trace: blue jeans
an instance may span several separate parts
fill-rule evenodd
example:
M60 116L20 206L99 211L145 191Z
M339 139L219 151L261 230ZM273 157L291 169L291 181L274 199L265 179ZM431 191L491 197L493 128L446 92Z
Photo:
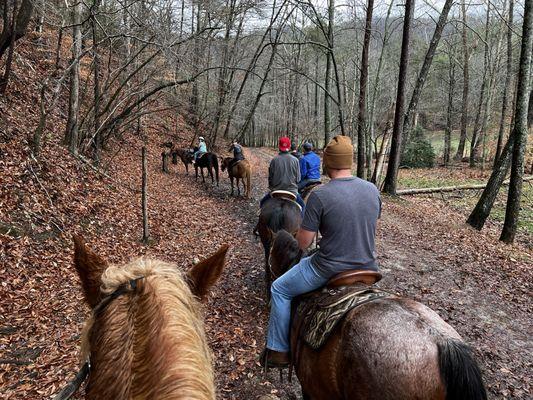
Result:
M326 284L328 279L322 276L316 271L311 262L312 256L301 259L299 263L273 282L271 289L271 309L267 337L267 348L271 350L282 352L288 352L290 348L289 335L291 311L291 302L293 298L301 294L309 292L319 288Z
M301 206L302 212L302 217L303 217L305 209L305 203L300 194L298 193L296 198L296 202ZM269 191L260 201L260 207L262 207L266 201L273 197L271 195Z

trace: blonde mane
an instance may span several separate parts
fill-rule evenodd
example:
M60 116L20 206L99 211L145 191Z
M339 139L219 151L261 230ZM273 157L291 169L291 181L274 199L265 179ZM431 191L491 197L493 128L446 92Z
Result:
M99 315L88 320L82 335L82 360L86 360L89 354L93 366L87 391L87 398L118 398L197 399L215 399L211 355L206 341L200 303L191 292L185 278L175 265L155 260L140 258L122 266L113 265L106 269L101 278L101 292L103 296L109 295L122 285L140 277L136 289L118 297L110 302Z

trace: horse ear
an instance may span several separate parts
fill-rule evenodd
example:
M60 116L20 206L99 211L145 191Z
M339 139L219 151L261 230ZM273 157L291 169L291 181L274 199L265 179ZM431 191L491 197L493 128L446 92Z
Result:
M93 308L98 304L99 298L99 291L101 280L100 281L101 275L108 265L106 261L86 246L83 239L77 235L73 235L74 247L74 264L77 272L80 279L86 301Z
M220 277L225 263L225 258L229 245L223 245L217 252L208 258L200 262L190 269L187 275L192 293L202 300L205 300L210 289Z

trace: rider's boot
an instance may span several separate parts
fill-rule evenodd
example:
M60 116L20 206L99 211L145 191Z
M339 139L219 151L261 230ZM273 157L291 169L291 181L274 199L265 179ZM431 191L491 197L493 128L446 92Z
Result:
M284 368L289 367L290 361L289 352L280 352L272 350L265 348L262 353L260 357L260 363L265 369L272 368Z

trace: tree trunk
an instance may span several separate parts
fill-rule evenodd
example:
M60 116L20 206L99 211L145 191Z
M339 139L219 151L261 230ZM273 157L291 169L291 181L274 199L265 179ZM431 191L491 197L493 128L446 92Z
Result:
M461 127L459 145L454 159L457 161L461 161L463 157L467 134L468 114L469 81L469 54L466 17L466 9L465 0L462 0L461 5L463 20L462 38L463 56L463 83L462 104Z
M79 66L79 59L82 51L81 46L82 35L80 26L81 18L82 6L81 2L77 2L72 7L72 33L73 37L72 52L72 62L75 64L71 67L70 76L70 81L69 106L64 143L68 145L69 151L73 154L77 154L78 150L78 125L79 103L79 75L80 71Z
M98 48L97 44L98 42L98 38L96 16L99 11L99 0L96 0L91 10L91 25L93 40L93 48L94 72L93 76L94 84L93 90L94 96L94 117L93 126L94 132L93 136L94 154L94 160L95 166L99 166L102 147L102 133L100 129L100 91L99 74L100 70Z
M371 180L372 183L379 187L379 182L384 163L385 155L388 147L389 139L391 135L392 121L387 121L384 132L383 139L381 144L379 153L376 158L376 163L373 174Z
M9 48L8 57L6 63L3 77L0 80L0 95L4 95L7 89L7 86L11 70L15 44L15 35L11 35L11 39L9 44ZM13 7L11 26L12 31L16 31L17 27L17 18L16 18L18 10L17 11L18 1L14 0ZM3 6L7 8L7 2Z
M409 52L411 24L414 10L415 0L406 0L405 7L405 11L402 40L402 44L399 73L397 95L393 129L391 147L387 172L384 184L384 191L391 195L396 195L397 178L400 159L404 110L405 96L405 88L407 81L407 73L409 61Z
M394 1L390 0L384 24L384 28L382 44L373 86L369 114L370 114L369 123L369 138L372 145L377 153L377 147L375 131L375 109L378 89L385 52L385 49L388 43L390 37L389 30L389 21ZM367 149L367 154L372 154L373 149ZM370 171L371 159L366 161L369 166L369 173Z
M16 20L15 24L8 24L4 21L5 28L0 35L0 60L1 60L5 52L10 45L12 41L16 41L23 37L25 34L34 9L34 2L31 0L22 0L21 5L16 14ZM7 2L4 2L4 7L7 7Z
M357 176L363 180L365 176L365 157L366 153L365 149L366 133L367 128L366 119L366 105L368 78L368 60L370 40L372 25L372 18L373 14L374 0L368 0L363 44L361 60L361 67L359 93L357 141L358 145L357 152Z
M477 160L477 156L479 145L479 138L481 126L481 119L482 109L485 99L485 93L487 85L487 75L489 68L489 44L490 12L490 1L487 4L485 31L485 35L484 42L485 40L484 53L484 62L482 82L474 125L470 146L470 154L469 163L470 167L475 167Z
M507 57L505 83L503 88L502 101L502 108L499 128L497 144L494 160L494 168L501 154L505 129L505 121L507 114L509 89L511 85L512 75L513 52L512 45L512 39L513 31L512 31L514 7L514 0L510 0L509 5L509 12L507 24L508 24L507 37Z
M448 100L446 118L445 141L444 146L444 150L443 161L445 166L449 165L451 154L451 137L453 130L453 103L455 83L455 62L450 54L449 60L448 79Z
M446 0L438 20L423 63L419 73L417 79L413 92L403 120L403 141L404 146L408 142L411 126L411 120L417 109L419 100L426 80L438 45L444 28L446 24L449 12L453 4L453 0Z
M515 139L512 158L510 182L506 210L504 225L500 238L504 242L509 243L513 243L516 232L519 214L524 170L524 159L528 133L528 110L530 94L531 65L533 14L533 0L525 0L524 19L522 33L522 40L520 60L518 76L518 85L513 132L511 134Z

